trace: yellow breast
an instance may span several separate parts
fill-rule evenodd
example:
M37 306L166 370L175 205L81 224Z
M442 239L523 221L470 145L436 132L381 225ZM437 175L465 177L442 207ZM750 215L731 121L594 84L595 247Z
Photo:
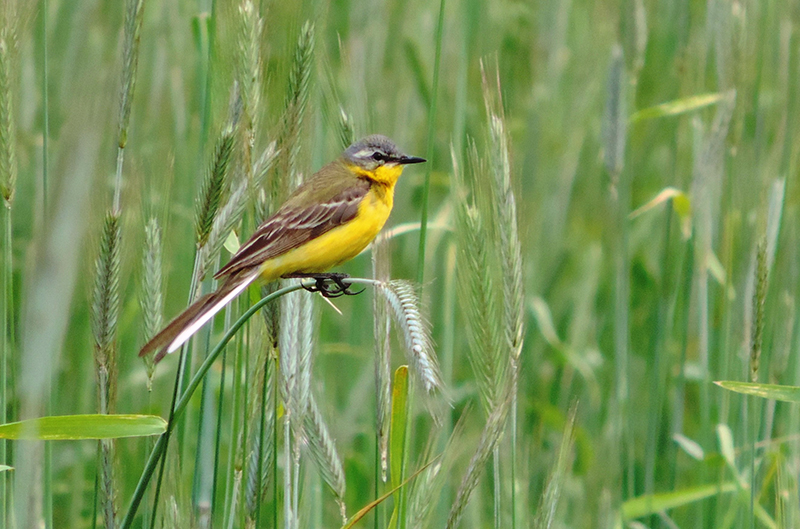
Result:
M323 272L356 256L376 237L388 218L392 208L394 186L388 187L375 185L364 198L359 206L358 213L354 219L300 246L264 263L261 275L267 282L288 274L299 273L314 273Z

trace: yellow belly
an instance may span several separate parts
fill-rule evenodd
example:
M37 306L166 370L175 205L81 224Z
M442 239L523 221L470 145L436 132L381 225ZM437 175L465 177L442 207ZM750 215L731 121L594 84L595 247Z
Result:
M305 244L267 261L262 265L261 276L265 281L271 281L288 274L299 273L314 273L323 272L356 256L375 238L385 223L391 211L392 198L390 189L386 200L380 200L370 191L360 205L358 213L354 219L341 226L333 229Z

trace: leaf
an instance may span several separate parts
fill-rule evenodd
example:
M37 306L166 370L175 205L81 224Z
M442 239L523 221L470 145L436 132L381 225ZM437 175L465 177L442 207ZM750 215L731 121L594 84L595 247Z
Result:
M88 414L82 415L50 416L0 425L0 438L7 439L71 440L94 439L107 439L156 435L160 434L166 431L167 422L159 416L147 415L120 415Z
M738 472L735 462L735 445L733 439L733 434L730 428L725 424L718 424L716 429L718 437L721 454L734 473Z
M378 505L390 497L401 488L405 486L434 463L440 459L441 455L434 458L416 471L401 483L378 498L369 503L349 519L346 524L342 526L342 529L350 529L367 514Z
M564 346L558 335L553 321L550 309L546 301L542 297L535 296L531 302L532 309L541 333L550 346L560 348Z
M223 245L226 250L232 255L236 253L239 250L240 244L239 240L234 230L231 230L228 235Z
M6 472L4 471L14 470L14 467L8 466L9 465L0 464L0 472Z
M737 490L737 485L732 482L720 484L711 484L674 491L645 495L627 501L622 504L622 516L625 521L647 516L702 500L723 493L729 493Z
M631 116L629 121L633 123L644 120L683 114L709 106L718 102L724 98L726 94L720 93L709 93L692 96L671 101L637 111Z
M679 189L672 187L666 187L659 192L655 197L629 214L629 219L634 219L643 214L670 200L674 212L679 216L681 223L681 229L684 239L688 239L691 234L691 199L686 193Z
M673 435L673 439L685 453L696 460L701 461L703 460L705 456L703 448L695 441L681 434L677 433Z
M724 267L717 257L713 251L708 251L707 266L709 272L714 279L722 286L724 286L726 281L726 272Z
M744 394L785 402L800 403L800 387L783 385L756 383L733 381L714 381L715 384L725 389Z
M395 372L392 394L390 425L390 444L389 449L391 482L395 490L399 488L402 479L406 453L405 449L406 431L408 423L408 366L402 365ZM390 527L395 527L399 518L403 497L395 501L395 506L390 523Z

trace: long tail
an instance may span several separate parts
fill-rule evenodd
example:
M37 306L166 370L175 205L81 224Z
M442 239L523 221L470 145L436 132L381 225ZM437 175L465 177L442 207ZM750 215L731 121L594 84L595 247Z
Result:
M214 292L201 297L176 317L163 329L147 342L138 353L140 357L157 350L159 351L154 359L157 364L166 354L173 352L182 346L195 333L218 312L243 291L260 275L257 269L229 276L225 283Z

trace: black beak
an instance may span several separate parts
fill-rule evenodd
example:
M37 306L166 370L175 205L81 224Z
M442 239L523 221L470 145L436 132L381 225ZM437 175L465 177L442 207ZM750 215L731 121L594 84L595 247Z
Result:
M426 162L426 159L419 157L410 156L402 155L396 163L403 165L408 164L413 164Z

